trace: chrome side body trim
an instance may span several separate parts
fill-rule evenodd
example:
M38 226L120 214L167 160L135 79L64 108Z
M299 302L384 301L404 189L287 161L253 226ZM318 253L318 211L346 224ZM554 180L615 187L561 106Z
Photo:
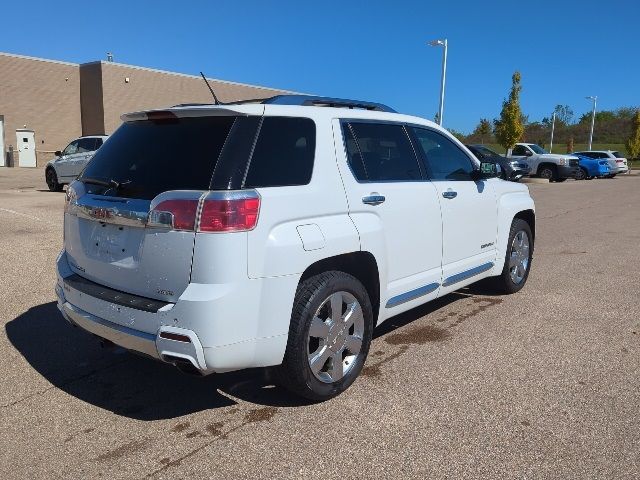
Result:
M439 283L432 283L404 293L393 297L388 300L385 306L387 308L392 308L402 304L433 292L433 291L437 290L440 285Z
M453 275L445 279L442 286L449 286L462 281L479 274L489 270L494 266L494 262L489 262L484 264L466 271Z

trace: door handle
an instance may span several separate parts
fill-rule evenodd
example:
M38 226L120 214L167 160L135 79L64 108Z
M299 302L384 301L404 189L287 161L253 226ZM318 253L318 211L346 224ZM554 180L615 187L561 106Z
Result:
M444 198L451 199L455 198L457 196L457 192L456 192L452 190L448 190L444 192L443 191L442 195Z
M379 194L375 192L374 192L369 195L362 198L362 203L374 206L381 204L386 200L385 196Z

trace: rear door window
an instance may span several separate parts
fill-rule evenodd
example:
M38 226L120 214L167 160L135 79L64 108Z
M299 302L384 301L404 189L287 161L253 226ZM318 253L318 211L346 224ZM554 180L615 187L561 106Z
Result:
M244 184L244 188L255 188L306 185L310 182L314 163L316 136L316 130L315 123L310 118L286 117L264 117L250 162Z
M351 122L343 124L348 158L353 174L358 181L378 182L391 181L415 181L422 180L423 176L412 146L403 125L396 124Z
M164 191L185 189L190 190L209 190L213 172L226 139L235 119L232 115L231 116L190 117L125 122L96 153L81 175L80 180L85 182L88 190L93 193L132 198L151 199ZM119 187L108 187L92 184L90 179L106 182L110 182Z

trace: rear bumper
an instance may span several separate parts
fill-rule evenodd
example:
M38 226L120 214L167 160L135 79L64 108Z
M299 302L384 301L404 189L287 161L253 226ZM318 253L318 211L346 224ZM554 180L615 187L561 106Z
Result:
M67 321L97 336L122 347L171 364L183 364L187 362L202 374L281 364L286 346L291 307L287 308L283 302L275 303L274 289L281 290L287 281L286 289L294 292L297 279L281 277L277 279L247 280L239 285L228 284L216 285L190 284L176 304L167 304L156 311L147 311L118 303L94 296L76 282L64 280L73 277L63 250L57 261L58 278L55 290L58 298L58 308ZM163 337L167 332L188 337L190 341L180 341ZM247 301L248 298L262 298L257 302Z
M114 323L96 316L73 305L65 299L63 289L57 286L56 291L58 298L58 308L67 321L99 337L110 341L126 349L141 353L152 358L174 364L181 362L186 362L202 373L207 373L208 369L205 361L203 348L196 334L186 329L165 326L161 327L155 335ZM162 337L163 333L176 335L189 341L180 341Z

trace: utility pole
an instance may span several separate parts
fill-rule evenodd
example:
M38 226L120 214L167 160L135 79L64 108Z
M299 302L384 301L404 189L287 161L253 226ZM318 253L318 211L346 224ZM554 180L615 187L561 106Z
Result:
M556 115L555 110L552 115L551 137L550 142L550 147L549 152L552 153L553 144L554 132L555 123Z
M443 124L443 119L444 99L446 78L446 74L447 52L448 46L447 39L440 40L434 40L428 43L431 46L442 46L443 48L442 72L441 79L440 102L439 106L438 123L441 127Z

